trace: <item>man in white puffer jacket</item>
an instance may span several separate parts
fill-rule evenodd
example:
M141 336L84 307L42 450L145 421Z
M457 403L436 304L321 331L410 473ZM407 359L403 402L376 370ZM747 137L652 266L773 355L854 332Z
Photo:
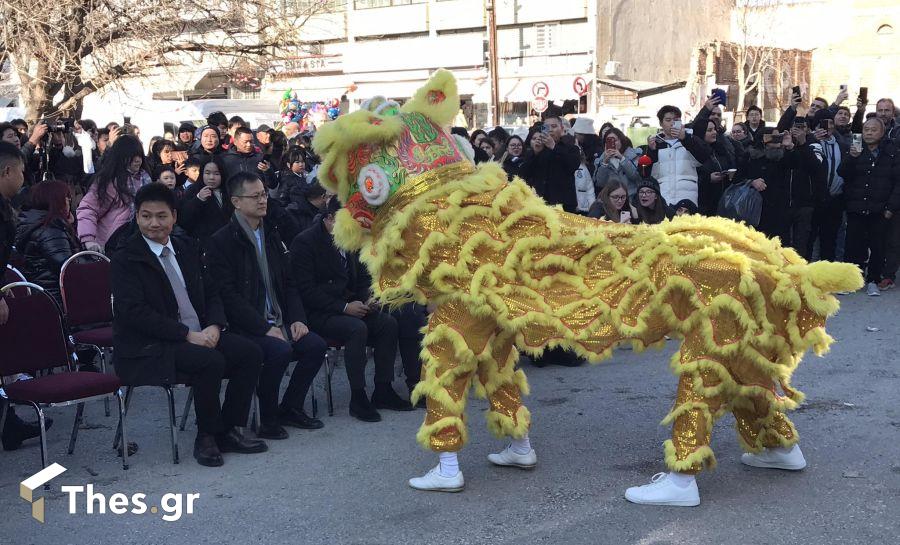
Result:
M698 177L697 170L708 158L710 154L709 146L699 137L686 130L681 120L681 112L679 108L668 105L662 107L657 114L661 128L660 132L648 138L648 154L653 161L652 176L659 181L661 195L667 202L674 203L686 199L698 204ZM708 121L708 113L702 120L699 115L696 125L705 126Z

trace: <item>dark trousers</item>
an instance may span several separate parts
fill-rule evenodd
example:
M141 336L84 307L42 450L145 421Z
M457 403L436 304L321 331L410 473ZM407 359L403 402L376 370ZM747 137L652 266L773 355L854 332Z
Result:
M393 377L393 369L398 347L398 327L396 319L387 313L373 312L361 319L347 315L338 315L327 319L318 333L323 337L341 342L344 346L344 357L346 370L351 390L365 389L366 345L374 347L375 383L391 384Z
M233 427L245 426L249 415L253 391L256 386L262 364L262 354L259 348L244 338L227 332L223 332L215 349L183 342L174 346L175 369L179 375L185 375L194 392L194 405L197 418L198 433L216 434L224 432ZM224 402L220 405L220 390L223 377L228 379Z
M896 274L900 265L900 214L895 214L890 220L887 220L888 226L888 237L886 241L885 254L885 264L883 273L883 277L895 280Z
M889 228L889 221L880 213L865 214L847 213L846 261L857 264L864 273L866 278L866 282L877 282L881 281L884 264L884 250Z
M837 257L836 251L838 235L843 219L844 204L842 198L840 196L830 198L816 206L813 214L812 227L812 233L809 240L809 254L811 255L814 242L818 237L819 243L819 259L829 261L835 261Z
M257 390L260 407L260 419L265 425L277 422L279 405L278 396L282 379L290 362L296 359L297 363L281 402L282 406L302 410L310 387L323 362L327 346L324 340L317 334L309 332L298 341L291 343L270 336L254 337L246 337L263 351L263 366L260 375Z
M804 259L809 260L811 255L811 247L810 243L812 230L812 221L815 208L803 206L804 207L793 207L790 211L790 239L786 242Z
M422 329L427 323L428 317L426 307L413 303L409 303L390 313L397 320L398 330L398 342L400 355L408 388L412 390L420 379L422 362L420 358L420 354L422 347L422 340L424 336Z

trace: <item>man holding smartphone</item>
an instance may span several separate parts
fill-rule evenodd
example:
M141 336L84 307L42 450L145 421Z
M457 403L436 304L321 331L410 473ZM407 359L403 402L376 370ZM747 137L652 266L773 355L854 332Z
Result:
M694 133L689 134L683 126L681 110L674 106L668 105L662 107L657 114L661 129L659 133L648 138L648 154L653 163L651 175L658 180L662 197L667 202L675 203L685 198L698 205L698 176L697 169L710 157L710 147ZM694 123L697 127L705 127L709 121L709 110L702 108Z
M531 146L535 155L533 159L522 166L521 174L545 201L551 205L561 205L566 212L577 213L577 196L574 180L574 173L581 165L581 155L577 146L567 144L561 140L565 133L561 119L557 116L551 116L544 119L541 130L531 135Z

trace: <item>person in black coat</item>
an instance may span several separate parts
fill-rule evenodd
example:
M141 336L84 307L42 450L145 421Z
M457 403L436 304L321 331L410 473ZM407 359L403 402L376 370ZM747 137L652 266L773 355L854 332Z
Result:
M400 398L392 388L393 370L398 347L398 325L395 318L381 311L372 301L370 295L371 280L355 254L349 254L335 247L331 234L334 224L334 216L341 204L333 197L322 215L312 226L297 237L291 245L291 260L293 275L308 311L311 328L327 339L333 339L344 344L346 370L352 393L349 411L352 416L364 421L379 421L381 417L376 409L411 410L409 402ZM370 400L365 393L366 345L374 347L375 377L375 388Z
M807 260L811 259L812 247L810 241L813 231L813 219L816 206L826 198L826 167L821 157L817 154L812 144L815 142L813 134L804 126L796 126L790 130L795 143L795 152L796 158L793 169L789 172L790 200L789 207L790 221L788 237L781 242L794 248L800 256Z
M718 132L717 125L713 120L709 120L706 127L702 128L695 122L694 129L696 134L701 135L710 147L710 157L697 169L698 179L698 201L697 206L699 213L705 216L717 216L718 205L726 187L730 185L731 179L728 171L735 168L733 149L731 153L725 143L728 139L725 135Z
M560 117L548 117L543 121L544 132L536 132L529 138L534 155L522 165L519 174L550 205L561 205L566 212L577 213L577 201L574 174L581 164L581 156L577 146L565 144L562 140L564 130Z
M25 266L22 271L26 278L45 289L62 305L60 294L59 275L64 262L80 250L80 244L72 227L71 198L68 184L57 181L45 181L32 187L29 197L30 208L20 213L16 233L16 248L25 261Z
M191 236L200 240L201 248L205 249L208 239L216 232L227 224L233 212L233 207L223 180L221 163L217 160L209 160L202 166L200 180L186 189L180 202L178 222L181 227Z
M217 466L223 465L222 452L256 453L268 450L264 442L244 437L240 427L247 423L253 391L261 368L262 354L254 344L230 332L223 331L227 325L226 316L216 288L204 272L196 243L190 239L180 239L170 236L176 220L174 197L171 190L160 184L148 184L138 191L134 200L138 229L111 259L111 288L114 304L113 336L116 373L126 386L192 384L198 430L193 454L200 465ZM229 378L224 402L220 407L219 394L222 378Z
M290 197L290 202L287 206L287 209L297 221L299 228L301 232L311 227L316 216L320 214L324 208L327 202L327 195L326 190L317 182L315 182L303 191L292 191Z
M264 182L267 188L274 188L277 184L274 170L268 162L264 160L263 153L255 148L253 144L253 132L244 126L236 128L231 146L221 157L221 163L224 169L223 180L227 183L231 178L239 173L249 173L258 175Z
M254 173L239 173L230 179L228 185L230 198L235 211L229 223L210 238L206 256L209 269L219 283L226 313L232 330L243 335L262 349L264 363L257 390L260 403L261 426L257 433L261 438L284 439L288 436L283 424L306 429L322 428L322 422L306 415L303 408L307 393L324 360L327 345L321 337L309 330L306 313L290 272L285 246L273 222L267 221L268 193L261 179ZM297 363L279 408L278 395L281 382L289 363L296 359Z
M885 126L881 120L873 118L866 121L863 127L863 147L851 147L847 156L843 158L838 170L844 181L844 195L847 217L846 261L858 264L866 274L867 292L871 295L879 295L878 284L882 279L885 256L885 244L889 229L889 220L900 211L900 154L896 145L885 137Z
M796 157L793 140L789 133L778 134L771 128L764 128L760 139L762 143L758 144L754 143L748 151L748 160L739 168L735 178L736 183L747 182L762 195L762 208L758 230L770 237L779 237L784 241L789 237L790 223L789 207L790 195L790 170L796 165Z
M25 162L18 147L6 142L0 142L0 270L5 271L12 253L15 235L14 212L9 201L18 194L25 180L24 168ZM12 407L8 406L6 410L6 418L2 432L2 447L7 451L18 449L24 440L40 436L40 426L35 423L27 423L18 417ZM9 318L9 309L2 293L0 293L0 325L6 324ZM51 422L45 422L46 429L50 427Z

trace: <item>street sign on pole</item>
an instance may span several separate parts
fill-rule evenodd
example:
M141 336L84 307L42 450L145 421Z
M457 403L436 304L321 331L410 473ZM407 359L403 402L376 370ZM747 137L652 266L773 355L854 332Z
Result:
M533 96L538 97L547 98L549 94L549 87L546 82L538 81L532 87Z
M588 85L586 81L583 77L579 76L574 79L573 84L573 89L579 97L584 96L589 92Z
M531 102L531 106L534 111L538 113L542 113L547 110L549 105L548 101L546 97L540 96L536 96Z

